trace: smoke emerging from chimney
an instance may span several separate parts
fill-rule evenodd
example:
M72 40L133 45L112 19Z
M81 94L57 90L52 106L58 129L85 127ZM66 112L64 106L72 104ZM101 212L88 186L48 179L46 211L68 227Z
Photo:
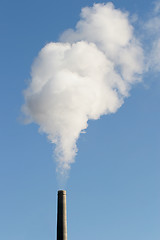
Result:
M93 119L99 119L102 115L114 113L123 105L124 98L128 97L132 84L141 80L140 76L143 71L143 51L139 42L134 35L134 29L130 22L128 13L116 9L111 2L106 4L94 4L93 7L86 7L82 9L80 19L75 28L75 30L71 29L65 31L61 36L59 42L52 42L46 45L39 53L32 66L31 79L29 86L24 92L25 102L22 109L28 123L33 122L37 123L40 127L40 131L46 133L51 142L57 145L55 150L57 165L57 171L62 175L68 172L77 152L76 142L80 135L88 126L88 120Z

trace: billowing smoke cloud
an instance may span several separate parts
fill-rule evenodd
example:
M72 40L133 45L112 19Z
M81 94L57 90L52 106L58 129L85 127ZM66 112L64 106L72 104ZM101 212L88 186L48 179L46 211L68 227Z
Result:
M68 170L73 162L77 151L76 142L80 135L87 127L88 119L98 119L105 114L115 113L122 105L125 97L129 96L129 91L132 85L141 80L140 75L143 71L143 52L139 41L135 38L133 27L130 23L128 13L115 9L112 3L105 4L94 4L93 7L84 7L81 12L81 17L74 30L70 29L64 32L61 37L59 42L47 44L40 52L33 64L32 68L31 79L29 86L24 92L25 102L23 110L29 122L36 122L40 127L40 131L46 133L51 142L56 144L55 150L57 161L57 170L62 174Z

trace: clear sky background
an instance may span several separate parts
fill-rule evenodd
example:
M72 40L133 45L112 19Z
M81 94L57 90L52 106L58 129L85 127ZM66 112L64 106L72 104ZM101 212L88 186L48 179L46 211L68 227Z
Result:
M67 184L68 236L69 240L91 239L126 240L160 240L160 191L159 187L160 183L160 79L159 73L149 73L144 76L143 82L133 87L130 96L116 114L105 116L96 121L89 121L89 126L86 134L82 134L78 141L78 153L75 164L73 164ZM57 1L51 0L40 0L16 1L1 0L0 5L0 90L0 107L1 111L0 126L0 239L7 240L49 240L56 239L56 205L58 185L55 170L56 166L53 157L53 147L44 134L39 134L37 124L25 125L20 123L20 108L24 101L22 91L26 88L30 73L31 64L41 48L50 41L57 41L60 35L65 29L74 27L79 18L81 7L90 6L95 2L102 2L104 1L81 0L61 0ZM142 21L147 18L153 6L152 2L148 0L114 0L115 8L125 9L132 14L137 14Z

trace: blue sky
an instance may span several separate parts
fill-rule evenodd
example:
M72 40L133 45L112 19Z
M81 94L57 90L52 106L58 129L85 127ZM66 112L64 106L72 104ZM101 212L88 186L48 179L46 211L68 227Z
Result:
M160 165L160 130L159 126L160 116L159 106L160 98L160 90L159 73L150 71L143 76L143 83L135 84L130 93L130 97L126 99L124 105L114 114L103 116L97 121L90 120L86 134L81 134L78 143L78 153L76 157L76 161L72 166L69 178L66 185L67 195L68 221L68 239L82 239L137 240L159 240L160 236L159 224L160 220L160 194L159 187L160 177L159 173ZM0 43L1 52L0 56L1 66L0 76L1 82L1 129L0 140L1 144L0 159L0 240L56 239L56 205L57 191L59 187L55 173L56 166L53 156L53 147L44 134L39 134L37 124L23 125L20 120L20 109L24 101L22 92L27 86L32 62L42 47L51 41L57 41L62 32L69 28L73 28L79 19L79 15L82 7L93 5L94 1L85 0L51 1L13 1L1 0L0 7L0 30L1 34ZM154 4L150 1L135 1L113 1L115 8L125 9L132 14L138 14L140 24L148 18Z

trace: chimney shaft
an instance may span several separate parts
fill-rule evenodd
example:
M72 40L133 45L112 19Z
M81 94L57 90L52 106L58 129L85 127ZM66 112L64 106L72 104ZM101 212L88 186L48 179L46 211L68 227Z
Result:
M58 193L58 199L57 216L57 240L67 240L67 226L66 209L66 191L62 190L59 190Z

